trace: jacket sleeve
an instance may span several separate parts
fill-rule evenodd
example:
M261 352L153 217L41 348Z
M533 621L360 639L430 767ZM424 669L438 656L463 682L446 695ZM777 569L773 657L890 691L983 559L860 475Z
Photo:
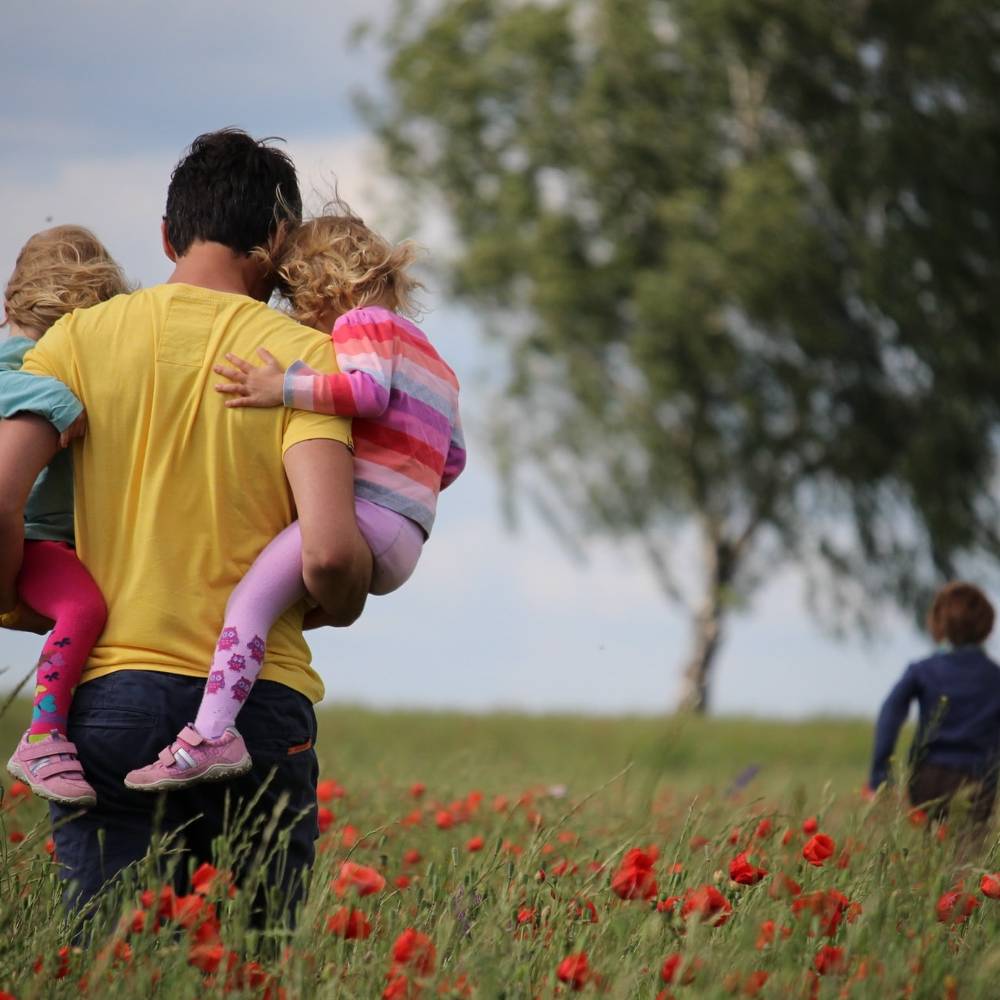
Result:
M327 414L373 419L382 415L388 407L391 392L396 346L395 327L389 315L383 318L376 311L358 310L337 321L332 333L332 340L340 372L328 374L317 374L297 361L285 373L283 397L286 406Z
M463 432L460 417L456 411L453 425L449 449L442 475L441 486L442 490L450 486L465 468L467 457Z
M22 370L1 370L0 375L0 417L7 418L25 412L37 414L45 418L61 433L79 416L83 409L83 404L61 381L52 377L31 374Z
M876 722L875 739L869 785L874 789L887 780L889 773L889 762L894 750L900 729L906 720L911 702L918 692L918 681L916 665L912 663L890 692L882 706Z

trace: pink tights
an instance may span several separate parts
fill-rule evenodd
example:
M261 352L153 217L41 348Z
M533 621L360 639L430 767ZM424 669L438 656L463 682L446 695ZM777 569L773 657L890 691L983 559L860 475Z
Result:
M194 724L199 733L208 738L218 738L228 726L232 726L264 663L268 633L276 620L286 609L306 595L302 580L301 537L299 526L296 522L285 529L266 546L231 595L225 613L225 623L219 638L200 707ZM362 499L356 499L356 515L359 528L373 554L372 594L386 594L402 585L413 572L424 542L423 530L408 518Z
M19 596L25 604L54 621L54 628L45 643L39 660L33 697L33 710L28 741L40 739L53 730L65 734L72 696L90 652L104 627L107 615L106 606L99 588L70 545L51 541L26 541L17 585Z

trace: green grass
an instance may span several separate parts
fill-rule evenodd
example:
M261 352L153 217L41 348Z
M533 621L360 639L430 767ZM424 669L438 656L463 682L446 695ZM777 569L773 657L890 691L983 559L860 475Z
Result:
M84 976L90 996L270 996L376 998L389 986L393 944L406 927L427 934L436 949L432 968L399 965L399 997L545 998L573 991L556 977L562 958L585 952L590 973L579 994L625 998L744 996L752 972L768 973L760 997L992 997L998 990L1000 903L979 895L979 878L997 865L994 836L981 846L914 827L891 794L871 805L860 798L870 750L871 725L857 721L669 720L373 712L339 707L321 712L322 775L340 782L346 795L323 804L337 815L321 840L308 901L296 930L276 950L247 923L249 884L231 898L218 894L219 953L233 954L233 972L204 973L191 943L201 917L187 930L170 921L159 932L130 930L142 888L157 889L151 867L141 870L91 919L89 937L62 914L53 864L43 848L47 832L38 802L4 799L0 876L0 988L19 998L78 996ZM626 850L655 844L657 893L648 901L618 899L609 881ZM822 919L794 913L791 899L779 891L784 873L808 892L836 889L857 905L826 938ZM656 909L655 903L706 884L718 888L734 910L719 928ZM330 884L347 858L385 875L386 888L369 896L338 898ZM938 897L961 880L980 902L967 921L953 927L936 919ZM836 842L835 856L818 868L804 862L802 822L811 815ZM360 910L373 928L368 938L350 941L327 930L328 919L344 905ZM751 887L729 882L729 861L746 846L770 875ZM809 971L824 943L843 949L844 970L813 978ZM664 984L659 969L671 953L680 953L694 976L688 984ZM22 704L0 719L0 752L8 752L26 715ZM67 976L53 979L59 947L69 947ZM775 942L757 947L764 921L775 923ZM733 780L752 765L759 769L745 787L734 791ZM454 827L439 830L435 818L442 809L458 817ZM241 967L252 957L262 963L258 983ZM414 781L427 786L419 801L409 794ZM480 851L467 850L472 837L484 838ZM28 833L26 841L10 844L11 832ZM765 817L771 832L755 834ZM238 850L239 835L223 851Z

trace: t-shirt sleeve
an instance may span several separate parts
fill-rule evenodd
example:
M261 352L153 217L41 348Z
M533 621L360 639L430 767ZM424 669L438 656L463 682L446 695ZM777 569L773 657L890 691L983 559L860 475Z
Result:
M282 455L294 445L303 441L319 439L337 441L352 449L351 419L302 410L287 408L282 443ZM331 344L327 341L318 344L306 352L302 360L319 373L329 373L339 371Z
M76 367L73 362L72 314L57 321L25 356L22 365L22 371L35 375L49 376L57 379L79 398L81 394L78 382Z

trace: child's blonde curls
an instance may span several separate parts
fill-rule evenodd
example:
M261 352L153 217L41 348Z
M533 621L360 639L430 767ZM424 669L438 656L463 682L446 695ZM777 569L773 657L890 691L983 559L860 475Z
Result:
M419 255L419 247L410 241L392 244L370 229L338 199L324 207L323 213L290 231L272 252L256 251L266 258L276 272L279 290L290 301L292 314L300 323L314 327L331 311L339 315L352 309L374 304L411 316L417 309L414 293L423 286L407 272Z
M60 318L78 308L86 308L131 290L121 269L98 238L88 229L73 225L61 225L35 234L25 244L19 254L4 293L4 303L7 320L24 329L44 333Z

